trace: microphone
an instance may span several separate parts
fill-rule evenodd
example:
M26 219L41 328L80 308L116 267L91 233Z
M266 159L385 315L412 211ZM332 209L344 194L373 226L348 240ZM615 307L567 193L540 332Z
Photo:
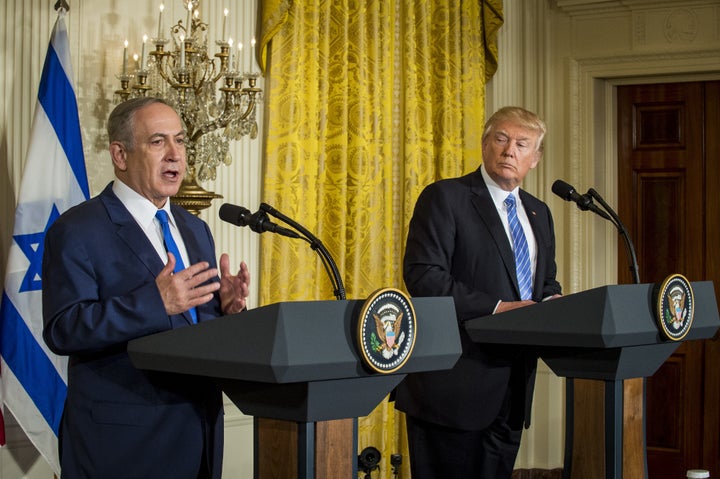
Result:
M585 211L589 210L608 220L612 221L610 217L602 210L597 207L593 202L592 197L588 194L582 195L578 194L574 187L562 180L558 179L552 184L552 192L564 200L575 202L580 210Z
M589 209L588 205L592 203L592 199L586 195L581 195L577 193L574 187L562 180L558 179L552 184L552 192L567 201L575 202L581 210L585 211Z
M239 226L247 226L250 224L251 214L250 210L241 206L225 203L219 208L219 216L221 220Z
M220 206L219 214L220 219L237 226L249 226L251 230L257 233L261 233L268 231L285 236L293 238L299 238L299 235L293 231L282 227L270 221L264 211L259 211L255 213L251 213L249 209L240 206L227 203Z
M576 192L575 188L562 180L558 179L553 183L552 188L553 193L565 200L575 202L580 210L590 210L611 222L618 230L624 241L629 259L631 272L635 283L640 283L639 272L635 251L628 232L617 214L605 201L596 190L590 188L587 194L581 195ZM593 197L597 200L605 210L604 212L593 203Z

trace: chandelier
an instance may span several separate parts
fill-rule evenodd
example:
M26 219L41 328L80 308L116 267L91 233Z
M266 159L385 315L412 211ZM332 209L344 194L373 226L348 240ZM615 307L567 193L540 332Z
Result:
M182 19L170 27L168 39L163 32L163 15L164 5L160 4L157 37L150 39L144 35L140 63L132 74L128 71L127 40L124 48L122 72L118 77L121 88L115 92L116 101L124 101L133 97L155 96L163 99L176 109L184 124L186 131L187 172L179 191L171 200L197 215L203 209L209 207L213 199L223 197L200 187L198 181L215 180L218 166L233 162L229 150L229 141L248 136L253 139L257 138L256 105L262 98L262 90L256 86L259 73L253 71L253 61L246 70L241 41L234 48L232 38L226 37L227 9L225 9L221 37L215 42L217 50L212 57L208 50L208 24L201 20L198 8L199 0L190 0L183 3L188 15L184 23ZM148 55L148 41L155 47ZM251 59L255 41L254 37L251 42Z

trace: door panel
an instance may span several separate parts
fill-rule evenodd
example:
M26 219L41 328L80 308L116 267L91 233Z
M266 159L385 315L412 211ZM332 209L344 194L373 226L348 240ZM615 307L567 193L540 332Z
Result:
M718 138L720 134L720 82L692 82L686 83L618 86L618 176L619 212L635 245L641 283L660 282L670 274L681 273L691 281L714 280L717 293L720 275L718 258L720 254L720 188ZM720 371L717 341L688 341L647 381L645 414L649 479L658 479L684 477L688 468L705 468L711 470L711 478L720 474L720 460L717 453L720 424L718 420ZM619 246L619 283L630 283L632 278L624 246Z

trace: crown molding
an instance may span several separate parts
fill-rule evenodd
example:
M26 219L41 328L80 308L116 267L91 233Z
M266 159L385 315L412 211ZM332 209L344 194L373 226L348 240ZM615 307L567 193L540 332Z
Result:
M703 6L717 6L717 0L686 0L679 6L677 0L554 0L557 8L571 16L615 13L620 12L628 12L642 10L672 8L687 8Z

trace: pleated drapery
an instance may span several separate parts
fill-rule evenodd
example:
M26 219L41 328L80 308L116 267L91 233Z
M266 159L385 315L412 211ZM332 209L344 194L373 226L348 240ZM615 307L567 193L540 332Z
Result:
M481 139L484 116L485 83L497 69L497 32L502 24L502 0L365 1L361 2L266 0L262 3L259 55L266 77L265 119L262 200L314 233L335 258L349 299L362 299L383 286L404 289L401 266L407 229L418 193L428 184L438 179L462 175L476 169L481 161ZM318 256L305 242L272 235L261 236L259 289L261 304L297 300L333 300L333 287ZM403 453L403 477L409 477L403 419L386 400L372 414L359 420L359 449L370 446L380 448L384 464L379 477L390 477L389 455ZM322 342L333 338L318 338L318 354L322 354Z

